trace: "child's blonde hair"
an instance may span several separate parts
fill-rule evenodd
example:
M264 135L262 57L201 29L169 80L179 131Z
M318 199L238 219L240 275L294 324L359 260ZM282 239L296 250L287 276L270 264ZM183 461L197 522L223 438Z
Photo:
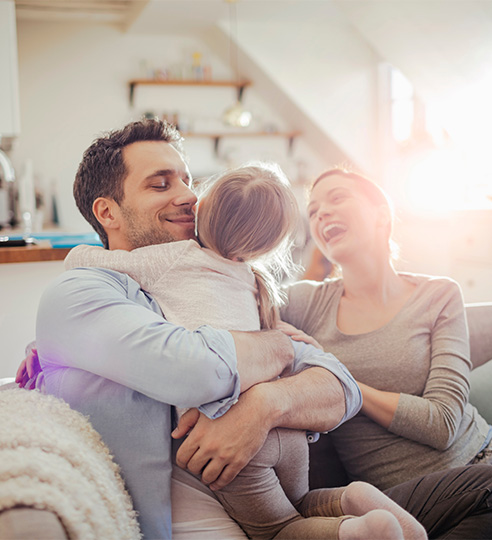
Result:
M258 292L258 300L261 328L274 328L277 320L277 309L283 302L274 274L289 273L293 266L291 255L291 248L299 220L299 211L296 199L282 170L277 164L256 163L247 165L226 172L211 180L211 185L204 193L198 209L197 222L197 234L202 245L231 260L249 262L256 277Z

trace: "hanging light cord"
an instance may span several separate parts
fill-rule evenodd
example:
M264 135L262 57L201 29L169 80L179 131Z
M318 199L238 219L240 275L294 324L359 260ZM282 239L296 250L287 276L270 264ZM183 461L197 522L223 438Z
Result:
M237 11L236 0L226 0L229 5L229 20L230 34L229 38L230 44L230 61L234 71L234 76L237 82L239 82L239 69L238 54L237 37L238 33L237 16ZM236 41L234 41L233 36L234 36Z

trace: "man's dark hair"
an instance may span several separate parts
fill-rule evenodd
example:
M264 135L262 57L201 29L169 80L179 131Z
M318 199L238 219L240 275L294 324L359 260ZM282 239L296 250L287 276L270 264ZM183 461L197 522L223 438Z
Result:
M120 205L125 195L123 185L128 172L125 166L122 149L133 143L144 141L162 141L170 144L183 155L182 138L175 126L155 119L147 119L130 123L120 130L115 130L107 133L95 140L85 152L75 177L73 192L78 209L99 235L106 249L108 248L108 237L102 226L96 218L92 209L94 201L100 197L112 199Z

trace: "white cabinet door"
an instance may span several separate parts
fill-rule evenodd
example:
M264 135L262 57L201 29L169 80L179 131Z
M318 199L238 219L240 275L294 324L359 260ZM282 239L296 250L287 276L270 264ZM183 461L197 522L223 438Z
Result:
M18 65L15 9L14 0L2 0L0 3L0 136L9 137L19 135L20 129L19 98Z

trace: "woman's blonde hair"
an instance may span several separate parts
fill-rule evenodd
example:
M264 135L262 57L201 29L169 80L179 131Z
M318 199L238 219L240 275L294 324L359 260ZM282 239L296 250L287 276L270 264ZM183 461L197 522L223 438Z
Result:
M299 221L299 211L296 199L289 185L287 178L278 165L268 163L253 163L231 170L211 179L210 187L206 188L199 204L197 219L197 235L202 245L213 250L227 259L248 262L256 277L261 328L274 328L277 318L277 309L282 303L282 297L276 279L282 273L290 273L294 265L291 256L291 249L294 237Z

